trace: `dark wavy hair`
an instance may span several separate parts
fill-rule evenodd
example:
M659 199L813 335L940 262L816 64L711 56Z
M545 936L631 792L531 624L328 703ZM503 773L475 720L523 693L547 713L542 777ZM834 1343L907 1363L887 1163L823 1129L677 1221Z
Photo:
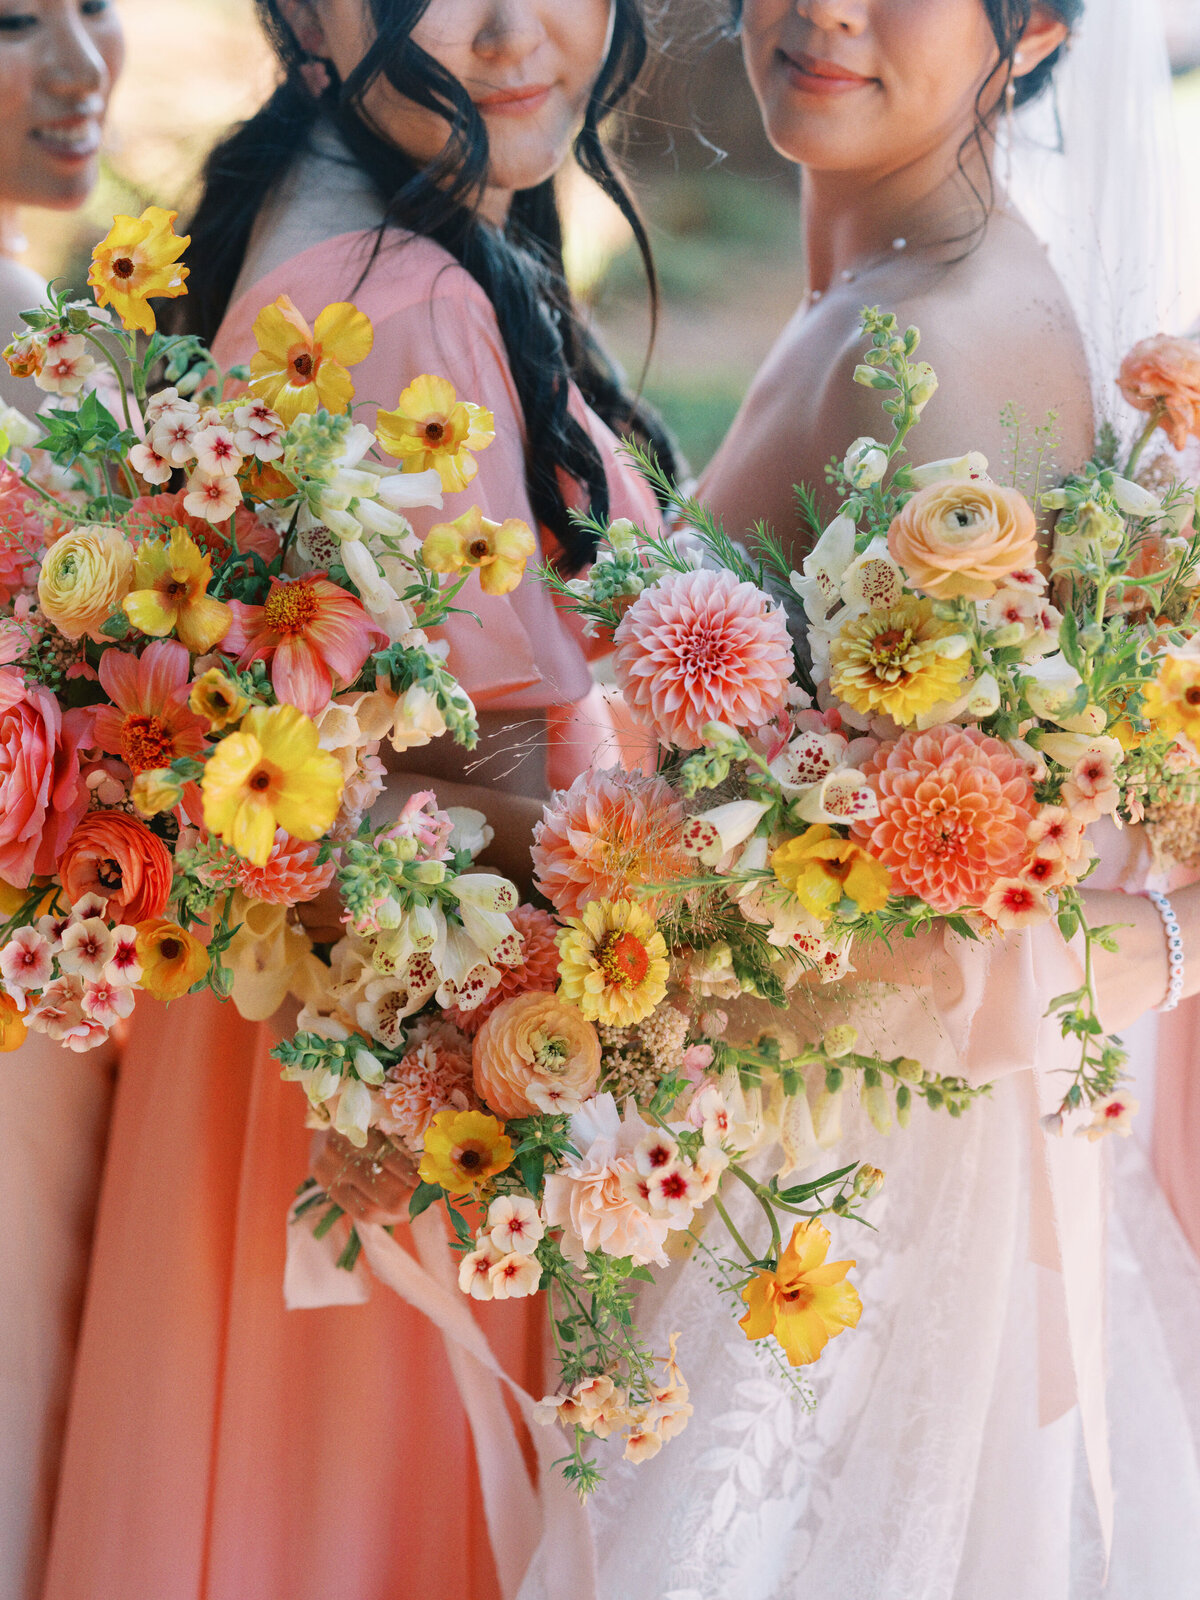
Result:
M228 307L259 210L308 143L320 117L328 117L381 200L385 216L371 261L377 256L390 227L434 240L478 282L494 308L523 410L527 437L526 477L533 511L562 547L564 568L575 571L595 555L594 541L571 519L562 476L581 486L596 516L609 514L609 493L604 461L590 437L569 411L569 383L574 380L590 407L617 432L644 440L673 471L674 451L658 420L628 389L580 316L565 279L562 226L553 179L516 194L504 230L489 225L478 213L490 163L486 126L464 87L411 38L432 0L361 0L375 33L367 54L343 83L330 71L330 85L316 97L305 80L307 58L275 0L254 0L283 71L284 79L263 107L215 148L205 166L203 195L191 223L189 296L178 307L188 329L211 341ZM648 43L642 0L616 0L613 38L574 147L577 162L617 206L631 227L645 267L654 315L658 311L657 279L646 229L602 139L601 127L631 91L647 59ZM449 141L436 161L421 166L373 125L363 105L370 87L382 78L403 97L446 119Z

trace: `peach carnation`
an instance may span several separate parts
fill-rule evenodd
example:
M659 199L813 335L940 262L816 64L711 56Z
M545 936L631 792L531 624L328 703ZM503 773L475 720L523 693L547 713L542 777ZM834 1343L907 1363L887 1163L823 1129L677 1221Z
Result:
M686 812L675 792L659 777L613 770L581 774L569 789L554 796L535 832L532 856L536 886L563 916L580 916L590 901L627 897L630 886L665 882L691 875L692 865L681 844ZM653 901L640 901L653 910Z
M891 524L887 546L914 588L941 600L962 597L985 601L994 594L1000 580L1012 572L1037 566L1037 523L1031 506L1019 491L984 481L967 479L938 482L913 495Z
M497 1007L514 996L530 992L553 993L558 984L559 974L558 924L548 912L523 904L509 914L509 919L522 939L521 959L517 966L499 968L501 980L478 1006L466 1012L454 1007L447 1008L443 1015L461 1032L472 1039Z
M854 824L853 832L892 873L896 891L917 896L942 914L985 903L999 879L1019 876L1027 845L1027 831L1037 812L1033 786L1022 762L1001 742L974 729L948 724L923 733L910 733L884 746L862 767L879 799L880 815L876 820Z
M225 888L240 888L249 899L278 904L295 905L313 900L332 883L336 873L336 862L317 864L320 844L304 842L291 836L284 829L277 829L271 853L264 867L257 867L217 841L211 841L214 859L204 873L209 882Z
M59 868L63 889L72 904L92 893L107 902L107 915L111 922L136 924L161 917L168 901L172 880L172 860L164 842L143 823L120 811L95 811L81 819L68 840Z
M623 618L615 634L615 669L618 684L637 719L649 725L662 741L686 750L700 747L704 726L716 720L740 728L761 728L781 711L794 662L784 612L751 583L738 581L731 573L698 570L670 575L643 592Z
M469 1043L454 1027L437 1020L417 1026L408 1037L406 1052L400 1061L388 1068L378 1099L375 1123L388 1137L398 1139L415 1155L423 1152L424 1136L435 1114L446 1109L467 1110L474 1105Z
M543 1114L575 1113L595 1088L601 1070L600 1041L595 1028L573 1007L564 1004L553 995L533 993L513 997L495 1009L474 1040L473 1056L475 1088L491 1109L505 1119Z
M1189 435L1200 438L1200 344L1190 339L1159 335L1140 342L1124 359L1117 382L1124 398L1138 411L1159 415L1159 424L1177 450L1182 450Z

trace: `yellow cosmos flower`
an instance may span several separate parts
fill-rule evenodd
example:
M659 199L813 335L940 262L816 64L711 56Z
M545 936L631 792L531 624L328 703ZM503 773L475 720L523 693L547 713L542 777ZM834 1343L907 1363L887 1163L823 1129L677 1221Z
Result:
M137 958L142 970L140 985L156 999L170 1001L186 995L208 970L209 959L206 947L185 929L168 919L154 919L138 925L136 942Z
M123 601L125 613L135 627L157 638L175 633L192 654L201 655L212 649L227 633L233 620L230 606L206 594L212 574L212 562L186 531L177 525L166 539L145 541L138 549L134 565L133 590Z
M11 1053L21 1048L27 1037L27 1024L23 1015L12 996L6 993L0 993L0 1053Z
M312 328L288 296L283 295L260 312L252 328L259 349L251 360L250 388L290 426L301 414L314 413L322 408L334 415L345 414L356 391L347 369L362 362L373 348L373 329L370 320L350 303L340 302L324 307Z
M495 438L493 413L477 405L458 400L454 386L444 378L423 374L402 392L394 412L379 411L376 421L377 438L385 451L401 462L404 473L437 469L445 492L464 491L479 470L473 452L488 448Z
M825 1262L831 1241L829 1231L817 1220L798 1223L775 1272L758 1271L753 1281L741 1292L748 1309L739 1324L752 1342L774 1334L792 1366L808 1365L818 1360L829 1340L859 1322L862 1307L858 1292L844 1279L855 1261Z
M514 591L522 580L527 562L536 551L536 540L529 526L519 519L508 519L502 525L484 518L479 507L474 507L453 522L434 525L422 545L422 560L430 570L440 573L457 573L467 567L479 570L481 588L488 594L501 595Z
M905 596L893 607L872 610L845 623L832 643L830 685L836 695L862 714L886 713L905 726L940 702L955 698L970 666L969 655L953 624L936 618L931 600Z
M772 853L771 866L778 880L819 920L827 921L842 898L848 897L864 912L879 911L886 905L891 891L891 876L888 868L855 843L839 836L831 826L820 824L789 840Z
M271 853L277 826L300 840L316 841L330 828L340 805L343 787L342 767L334 755L319 748L319 734L315 723L292 705L250 710L239 730L224 739L208 761L202 780L204 825L254 865L264 867Z
M88 279L100 307L110 306L116 311L126 329L154 333L157 321L147 301L152 298L174 298L184 295L188 269L178 263L191 238L177 236L172 228L178 213L150 205L139 218L117 215L109 235L94 249Z
M648 1016L666 995L668 972L666 944L650 912L633 902L622 900L590 902L581 919L569 919L559 935L561 997L579 1007L587 1019L618 1028L633 1025Z
M221 669L213 667L194 681L189 697L189 708L197 715L206 719L214 731L221 731L239 722L251 705L249 700L242 695L235 681Z
M1172 736L1182 734L1194 743L1200 738L1200 657L1168 655L1162 661L1158 677L1143 688L1143 714L1158 732Z
M436 1113L424 1137L424 1152L418 1169L422 1182L437 1185L455 1195L471 1192L491 1177L507 1169L513 1161L513 1147L501 1122L491 1115L475 1110L461 1111L449 1109Z

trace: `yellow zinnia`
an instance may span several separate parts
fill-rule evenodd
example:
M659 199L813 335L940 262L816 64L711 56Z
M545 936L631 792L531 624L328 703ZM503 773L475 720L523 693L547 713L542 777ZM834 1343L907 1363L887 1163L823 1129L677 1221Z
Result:
M792 1366L808 1365L818 1360L830 1338L857 1324L863 1307L856 1289L844 1280L854 1261L825 1262L831 1241L829 1231L817 1220L798 1223L774 1273L760 1270L741 1295L749 1310L739 1323L751 1342L774 1335Z
M479 468L472 452L488 448L495 438L493 413L477 405L458 400L454 386L444 378L424 374L402 391L394 412L379 411L376 421L377 439L386 452L399 460L405 473L436 469L446 492L462 492L474 478Z
M886 905L891 891L891 876L887 867L854 842L839 836L830 825L820 824L808 828L804 833L789 840L772 852L771 865L778 880L819 920L827 921L842 898L849 898L864 912L879 911Z
M1182 734L1194 743L1200 736L1200 657L1169 655L1163 659L1157 678L1143 688L1143 714L1157 732L1172 736Z
M316 841L328 830L337 814L343 790L342 767L334 755L320 749L317 725L291 704L250 710L239 730L224 739L208 761L202 780L204 826L254 865L264 867L270 856L277 826L300 840Z
M87 283L95 290L97 304L114 308L126 329L154 333L157 321L147 301L152 298L175 298L185 294L188 269L177 263L190 242L190 236L177 237L172 228L178 213L150 205L139 218L118 214L108 235L94 250Z
M589 1020L616 1027L631 1026L648 1016L665 996L669 971L665 941L649 911L629 900L590 902L580 919L569 919L559 935L561 997L578 1006Z
M175 526L168 539L145 541L138 549L134 564L133 589L123 602L126 615L136 628L147 634L158 638L174 633L192 654L201 655L212 649L228 632L234 616L229 605L206 594L212 571L211 560L183 528Z
M363 361L373 348L373 329L370 320L351 303L341 302L324 307L312 328L289 297L284 294L260 312L252 328L259 349L251 360L250 388L290 426L301 414L314 413L322 408L336 416L346 413L356 390L347 369Z
M871 610L846 621L832 643L830 685L837 696L861 714L886 713L905 726L940 702L954 698L971 665L966 642L951 623L937 619L932 601L905 596L895 606Z
M137 958L142 970L140 985L156 999L169 1001L186 995L208 970L208 951L203 944L179 925L167 919L155 919L138 925L136 942Z
M487 1113L473 1110L462 1111L447 1109L435 1114L424 1136L424 1150L418 1171L422 1182L437 1185L454 1195L470 1193L490 1177L507 1169L513 1161L513 1147L500 1121Z
M422 558L427 568L438 573L458 573L465 567L478 569L481 587L488 594L503 595L514 591L521 582L527 562L538 548L532 530L521 520L509 519L502 524L483 518L480 508L476 506L452 522L434 525L422 545Z

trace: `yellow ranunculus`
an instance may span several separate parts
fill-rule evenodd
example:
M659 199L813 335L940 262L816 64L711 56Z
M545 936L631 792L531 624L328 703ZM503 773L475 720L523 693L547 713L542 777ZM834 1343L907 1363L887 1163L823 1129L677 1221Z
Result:
M771 867L778 879L818 920L827 921L844 895L865 912L879 911L886 905L891 891L891 876L887 867L854 842L840 837L831 826L819 823L777 848L771 856Z
M209 958L207 948L190 933L169 919L156 919L138 924L136 941L137 957L142 970L140 985L156 999L168 1001L183 997L202 978L208 969Z
M284 294L260 312L252 328L259 349L251 360L250 390L271 406L288 426L303 414L316 412L322 408L334 415L345 414L356 391L347 369L362 362L372 350L374 334L370 320L347 301L325 306L312 328L289 297Z
M895 606L871 610L847 620L831 644L830 686L834 693L862 715L886 714L905 726L940 702L954 699L971 663L966 643L953 624L936 618L932 601L905 595Z
M1200 657L1168 655L1162 659L1158 677L1143 688L1143 714L1157 732L1170 736L1182 734L1194 743L1200 736Z
M481 587L487 594L500 595L510 593L520 585L529 558L536 552L536 541L530 527L519 519L508 519L502 525L484 518L479 507L473 507L455 521L434 525L422 545L422 560L430 570L441 573L458 573L467 567L479 569Z
M666 995L668 971L666 944L652 915L643 907L629 900L590 902L580 919L568 919L559 935L560 963L560 996L580 1008L587 1019L609 1026L628 1027L646 1018Z
M441 1187L454 1195L470 1193L491 1177L507 1169L513 1161L513 1147L500 1121L487 1113L473 1110L461 1111L449 1109L436 1113L424 1135L424 1152L418 1169L421 1181Z
M172 229L178 213L150 205L139 218L118 214L107 237L94 249L88 283L94 288L99 306L113 306L126 329L152 334L156 327L155 315L147 302L152 298L175 298L185 294L188 269L178 264L191 236L177 236Z
M843 1280L855 1261L826 1262L831 1236L819 1220L798 1223L774 1273L760 1270L741 1293L748 1310L739 1323L751 1342L774 1335L792 1366L808 1365L818 1360L829 1339L858 1323L863 1305L855 1288Z
M493 413L477 405L458 400L453 385L444 378L423 374L401 393L395 411L377 413L376 430L381 448L401 462L404 473L437 469L445 492L464 491L479 470L473 452L486 449L495 438Z
M213 667L194 681L189 697L189 707L197 715L207 720L214 731L221 731L239 722L250 707L250 702L241 692L233 679L219 668Z
M211 560L182 527L174 527L168 539L145 541L137 551L132 590L124 601L124 611L134 625L149 636L162 637L174 632L191 653L199 655L211 650L228 633L233 616L230 606L206 594L212 571Z
M256 866L264 866L270 856L277 826L298 839L312 841L321 838L336 818L343 790L342 769L334 755L320 749L317 726L293 705L250 710L238 731L224 738L208 761L202 780L204 826Z
M119 528L110 525L96 524L77 527L52 546L43 560L38 579L39 602L44 613L58 631L73 641L85 635L100 643L103 639L100 629L119 607L131 587L135 553Z

